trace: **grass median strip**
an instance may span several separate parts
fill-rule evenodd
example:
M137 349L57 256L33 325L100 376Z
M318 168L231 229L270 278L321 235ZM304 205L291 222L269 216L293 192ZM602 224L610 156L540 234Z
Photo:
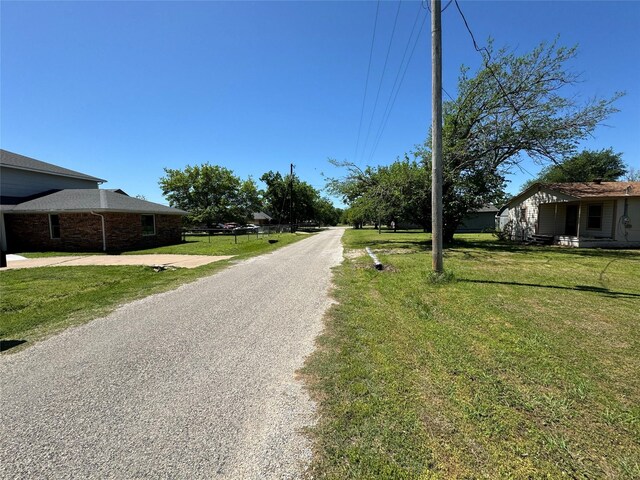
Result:
M498 245L489 235L466 235L445 251L445 267L453 277L449 282L430 283L429 239L422 232L379 234L371 230L351 230L344 235L346 249L372 247L387 268L379 273L366 255L346 260L336 271L336 305L331 312L317 351L303 369L320 407L320 422L311 432L317 448L312 472L319 478L640 478L640 335L637 326L640 303L640 252Z
M284 233L263 238L241 239L236 245L232 236L214 237L210 243L207 237L188 237L187 242L179 245L132 252L137 254L170 253L208 255L234 255L233 259L189 269L179 269L156 272L147 266L102 266L46 267L0 271L0 338L4 340L27 340L23 347L39 339L73 325L80 324L108 313L121 304L150 295L175 288L182 284L213 273L227 266L229 262L269 252L309 236ZM26 255L32 258L51 256L48 251ZM268 240L278 240L271 244Z

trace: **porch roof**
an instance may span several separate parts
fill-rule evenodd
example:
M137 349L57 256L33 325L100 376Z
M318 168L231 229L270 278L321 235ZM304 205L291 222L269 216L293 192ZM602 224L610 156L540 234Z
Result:
M535 183L525 190L508 201L506 207L510 208L536 193L542 191L559 197L557 201L546 200L544 203L564 203L568 201L576 201L590 199L594 199L636 197L640 197L640 182L574 182L570 183Z
M543 188L561 193L578 199L601 198L635 197L640 196L640 182L577 182L573 183L562 183L540 184Z

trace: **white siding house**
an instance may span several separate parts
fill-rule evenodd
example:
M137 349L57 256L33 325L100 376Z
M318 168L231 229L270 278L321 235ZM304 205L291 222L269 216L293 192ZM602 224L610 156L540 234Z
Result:
M534 238L546 237L555 244L584 247L640 247L640 182L586 182L577 183L535 184L511 200L501 214L508 219L502 229L509 234L513 240L528 241Z

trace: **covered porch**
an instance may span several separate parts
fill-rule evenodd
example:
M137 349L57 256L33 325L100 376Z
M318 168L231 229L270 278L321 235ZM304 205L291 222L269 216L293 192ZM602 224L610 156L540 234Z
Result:
M538 221L536 227L536 235L552 236L554 244L577 247L607 247L616 245L615 232L616 203L613 199L591 200L559 201L539 204Z

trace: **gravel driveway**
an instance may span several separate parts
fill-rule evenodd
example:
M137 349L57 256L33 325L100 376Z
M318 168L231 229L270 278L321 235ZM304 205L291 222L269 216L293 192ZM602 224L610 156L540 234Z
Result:
M331 229L270 254L250 259L209 277L171 291L125 305L107 317L67 331L13 355L0 356L0 478L232 478L236 479L299 478L310 457L309 446L299 430L313 422L314 406L295 376L322 328L322 316L329 305L330 269L342 260L341 229Z

